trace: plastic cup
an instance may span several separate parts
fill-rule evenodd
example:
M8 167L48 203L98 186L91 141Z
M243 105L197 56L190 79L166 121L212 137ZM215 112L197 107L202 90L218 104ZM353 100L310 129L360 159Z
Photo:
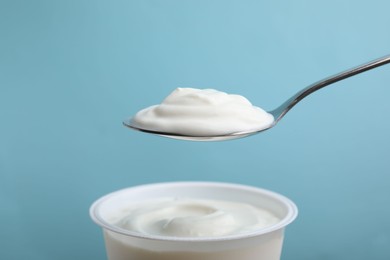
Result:
M280 260L285 227L296 218L298 211L296 205L289 199L272 191L244 185L213 182L171 182L165 183L150 184L132 187L111 193L95 201L90 209L90 214L93 221L103 228L107 254L109 260ZM188 197L192 198L224 200L247 203L269 210L281 220L275 224L249 233L215 237L169 237L154 235L146 235L122 229L110 223L113 214L134 203L138 203L143 201L163 197Z

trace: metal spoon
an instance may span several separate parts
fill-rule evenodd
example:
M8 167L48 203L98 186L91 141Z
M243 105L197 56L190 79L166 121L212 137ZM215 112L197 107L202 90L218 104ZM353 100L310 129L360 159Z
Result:
M133 125L130 119L124 121L123 124L131 129L175 139L195 141L220 141L241 138L260 133L273 127L284 117L287 112L305 97L322 88L342 80L361 73L389 63L390 63L390 54L381 58L377 59L326 78L312 84L297 93L275 109L267 112L274 116L274 122L268 127L260 130L241 132L235 132L227 135L211 136L192 136L148 130L149 129L142 129Z

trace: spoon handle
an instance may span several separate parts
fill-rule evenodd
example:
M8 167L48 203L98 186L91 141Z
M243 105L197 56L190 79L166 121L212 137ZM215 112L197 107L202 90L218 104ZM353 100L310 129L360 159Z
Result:
M326 86L358 74L375 68L386 64L390 62L390 55L386 55L386 56L379 58L361 65L339 73L321 80L312 84L300 91L282 104L282 105L275 109L269 112L273 115L275 119L275 124L294 106L304 98L314 92Z

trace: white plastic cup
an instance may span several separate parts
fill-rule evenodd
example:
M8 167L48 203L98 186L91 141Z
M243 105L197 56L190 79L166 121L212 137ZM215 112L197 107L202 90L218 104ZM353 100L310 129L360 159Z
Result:
M280 260L284 235L284 228L296 218L298 211L296 205L289 199L272 191L244 185L213 182L169 182L165 183L150 184L132 187L111 193L95 201L90 209L90 214L93 221L103 228L107 254L109 260ZM164 197L188 197L192 198L224 200L247 203L270 211L281 220L275 224L249 233L225 236L204 238L200 237L168 237L142 234L122 229L109 223L111 214L134 203L138 203L147 200Z

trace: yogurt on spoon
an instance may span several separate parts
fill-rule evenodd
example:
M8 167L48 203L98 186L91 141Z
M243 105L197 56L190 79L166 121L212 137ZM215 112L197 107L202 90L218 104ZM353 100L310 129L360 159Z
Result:
M241 95L229 94L212 89L177 88L158 105L151 106L140 111L131 119L132 126L141 129L163 133L172 133L185 136L221 136L241 132L247 132L258 131L269 127L274 123L274 118L271 114L260 108L252 105L250 101Z

